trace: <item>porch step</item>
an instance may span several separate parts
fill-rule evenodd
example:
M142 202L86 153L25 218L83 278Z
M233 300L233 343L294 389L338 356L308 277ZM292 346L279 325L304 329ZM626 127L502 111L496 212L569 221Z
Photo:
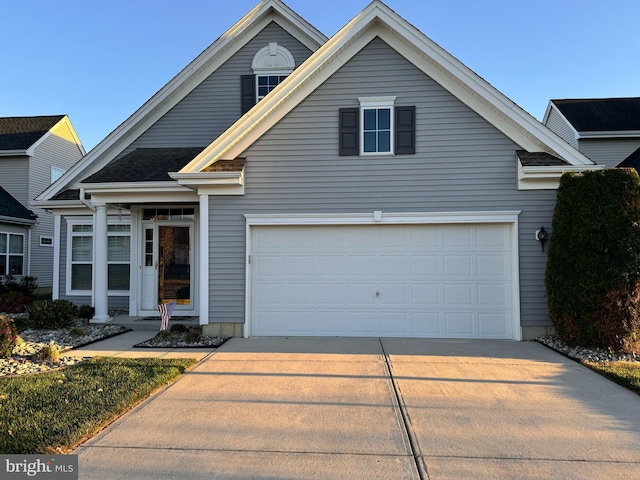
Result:
M108 323L114 325L121 325L135 331L160 331L161 317L147 317L123 315L118 315L113 317ZM178 324L182 324L188 327L192 326L195 327L199 326L199 316L188 316L184 317L180 316L171 316L169 323L169 328L173 325Z

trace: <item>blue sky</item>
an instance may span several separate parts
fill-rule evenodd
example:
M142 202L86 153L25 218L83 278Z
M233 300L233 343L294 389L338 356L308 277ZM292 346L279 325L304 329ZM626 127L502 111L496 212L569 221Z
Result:
M4 1L1 9L0 41L3 67L0 71L0 116L68 114L87 150L92 148L130 115L176 74L255 5L259 0L67 0L63 2L48 0ZM630 0L386 0L389 6L540 121L550 98L640 96L640 37L637 33L637 24L640 19L640 1ZM331 36L368 4L369 0L284 0L289 6L326 35Z

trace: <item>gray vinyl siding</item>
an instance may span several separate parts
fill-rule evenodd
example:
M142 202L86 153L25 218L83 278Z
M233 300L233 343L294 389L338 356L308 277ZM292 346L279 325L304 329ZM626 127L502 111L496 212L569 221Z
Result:
M551 108L548 119L546 123L546 126L557 134L576 149L578 146L578 141L576 138L576 133L569 123L566 120L555 108Z
M134 142L124 153L143 147L169 147L206 146L222 133L241 116L240 82L241 75L253 75L251 65L255 54L271 42L276 42L288 49L294 58L296 66L300 65L312 52L273 21L261 31L231 58L220 67Z
M520 285L522 325L549 325L544 292L544 272L546 256L533 234L542 224L550 231L556 191L517 191L515 150L519 147L380 40L376 39L351 60L245 152L245 196L210 196L209 222L210 226L210 322L243 322L245 317L245 214L312 213L415 212L490 211L522 210L519 220ZM358 97L397 95L395 105L416 106L417 146L415 155L351 157L338 157L338 108L358 106Z
M579 142L579 148L581 152L597 163L605 165L611 168L615 167L628 157L632 153L640 147L640 138L618 138L616 139L581 139Z
M52 166L67 170L83 156L79 147L74 141L68 126L65 124L58 127L37 146L29 163L29 202L33 199L50 185ZM37 224L32 228L30 275L37 277L38 287L53 287L53 246L40 246L40 237L44 236L53 237L54 233L54 224L53 215L45 210L27 205L38 217Z
M18 201L28 208L29 192L29 185L28 181L29 169L29 157L25 156L19 156L15 157L4 157L0 158L0 185Z

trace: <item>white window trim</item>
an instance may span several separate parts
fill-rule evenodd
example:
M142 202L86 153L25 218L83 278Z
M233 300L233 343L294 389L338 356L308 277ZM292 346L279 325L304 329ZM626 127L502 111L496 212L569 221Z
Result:
M395 147L394 143L395 131L395 120L394 107L396 96L384 96L382 97L359 97L358 99L360 104L359 133L360 155L363 156L385 156L394 155ZM365 152L364 137L364 111L370 109L384 109L387 108L390 110L390 150L387 152Z
M26 275L25 272L25 259L26 239L24 234L11 232L1 231L0 234L4 234L7 235L7 252L0 252L0 255L5 257L6 261L5 265L8 271L9 267L9 256L22 256L22 273L14 275L9 272L5 272L4 276L10 275L22 277ZM23 248L22 247L23 252L21 254L15 253L10 253L10 236L21 236L23 240L22 244Z
M72 290L71 285L72 247L73 225L94 225L92 217L87 217L77 218L67 217L67 236L65 286L67 295L92 296L94 290ZM108 225L132 225L129 218L124 218L119 222L116 217L109 217L108 221ZM108 290L108 296L130 296L130 290ZM90 263L92 267L92 285L93 283L93 273L95 270L95 255L92 255L92 260ZM112 232L108 236L122 236L125 232ZM95 251L95 227L91 234L93 241L93 248ZM124 262L110 262L115 264L116 263L122 264ZM83 232L85 237L88 232ZM130 265L133 263L130 259ZM131 246L134 244L132 240ZM129 234L131 237L131 230Z
M259 95L259 77L268 76L289 76L293 71L295 67L295 60L292 54L284 47L275 42L272 42L259 50L255 55L252 62L252 67L255 77L255 99L256 103L265 97Z
M42 247L52 248L54 245L54 237L52 236L40 236L39 245ZM43 243L43 240L48 240L51 242L49 243Z

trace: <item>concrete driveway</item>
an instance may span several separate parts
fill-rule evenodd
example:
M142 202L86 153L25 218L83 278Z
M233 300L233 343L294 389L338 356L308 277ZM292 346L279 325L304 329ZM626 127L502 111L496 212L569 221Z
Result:
M539 344L530 342L449 340L264 338L260 339L232 339L169 388L156 395L78 448L80 479L357 479L583 479L640 478L640 397L612 383Z

